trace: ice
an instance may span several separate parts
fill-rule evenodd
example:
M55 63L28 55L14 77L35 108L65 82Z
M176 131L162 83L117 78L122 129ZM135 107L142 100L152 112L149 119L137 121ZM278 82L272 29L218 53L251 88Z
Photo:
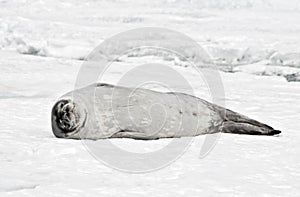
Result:
M110 196L213 196L217 195L230 196L300 196L300 154L299 141L300 83L287 81L284 76L299 73L300 20L299 1L267 0L228 0L224 1L212 0L191 1L179 0L153 1L111 1L77 0L73 1L43 0L36 1L22 0L0 0L0 7L0 123L0 176L0 196L89 196L93 195ZM105 165L91 156L81 141L60 139L55 138L51 130L50 115L52 107L58 97L74 88L77 74L87 54L105 39L125 30L148 26L165 27L184 33L199 43L224 72L220 71L224 86L226 107L268 124L283 132L277 137L222 134L212 152L203 159L199 159L200 148L206 136L197 136L184 155L170 165L160 170L149 173L139 174L124 173ZM133 62L153 61L172 64L176 70L188 77L194 87L197 96L210 100L210 96L186 63L166 54L156 54L148 51L122 58L118 65L127 65ZM143 142L126 139L117 139L112 141L125 149L146 152L168 143L170 139ZM113 82L122 74L115 70L106 77L106 82ZM152 57L159 55L161 60Z

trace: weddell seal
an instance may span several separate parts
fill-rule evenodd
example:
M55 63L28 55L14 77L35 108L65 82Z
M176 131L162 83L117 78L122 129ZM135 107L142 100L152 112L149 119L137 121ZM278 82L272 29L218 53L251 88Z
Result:
M112 138L129 138L146 140L177 137L194 136L219 132L228 133L258 135L277 135L282 131L276 130L269 126L232 111L187 94L170 92L165 93L139 88L135 89L100 83L88 86L68 93L63 96L57 101L52 110L52 129L55 136L60 138L81 139L90 139L94 140Z

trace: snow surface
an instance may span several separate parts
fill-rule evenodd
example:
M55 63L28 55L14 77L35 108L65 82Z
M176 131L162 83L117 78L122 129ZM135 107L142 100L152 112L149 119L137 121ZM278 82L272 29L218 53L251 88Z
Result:
M92 195L115 196L177 196L181 195L194 196L255 196L300 196L300 152L299 141L300 83L286 81L284 75L298 73L300 69L300 1L243 0L161 1L111 1L77 0L73 1L43 0L36 1L18 0L0 0L0 113L0 140L0 196L85 196ZM200 148L205 136L196 137L184 155L172 164L160 170L142 174L133 174L121 172L104 165L88 153L81 141L60 139L54 137L51 130L50 117L51 108L57 98L73 88L77 74L87 54L105 39L122 31L145 26L167 27L186 34L203 46L221 70L230 72L220 72L224 86L226 107L271 125L283 133L277 137L222 134L212 152L203 159L199 159ZM154 149L168 143L170 139L151 141L138 141L127 139L114 139L113 142L129 150L138 151ZM210 96L202 88L201 83L197 86L198 79L189 68L165 56L161 62L174 64L174 68L186 75L196 88L196 94L210 101ZM122 59L116 64L125 65L140 58L135 56ZM106 82L112 82L117 78L119 73L112 70ZM147 61L155 54L143 53Z

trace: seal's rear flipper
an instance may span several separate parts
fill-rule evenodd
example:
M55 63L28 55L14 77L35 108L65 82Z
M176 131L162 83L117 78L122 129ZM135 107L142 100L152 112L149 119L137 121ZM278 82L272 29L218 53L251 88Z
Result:
M229 121L225 121L227 122L224 122L221 128L221 132L228 133L242 134L255 135L276 135L281 133L281 131L268 128L260 126L253 125L248 123L238 123Z
M228 133L242 134L257 135L276 135L281 133L281 131L273 129L273 128L267 125L239 114L230 110L226 110L225 120L220 128L221 132Z

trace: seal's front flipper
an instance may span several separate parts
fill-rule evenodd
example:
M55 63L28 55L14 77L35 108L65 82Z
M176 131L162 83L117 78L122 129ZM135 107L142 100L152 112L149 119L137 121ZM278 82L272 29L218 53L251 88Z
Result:
M257 135L276 135L281 133L281 131L273 129L273 128L265 124L259 122L237 113L230 110L226 110L225 120L220 128L221 132L228 133L242 134Z
M148 136L140 132L133 131L127 130L120 130L120 131L111 136L110 138L129 138L139 140L155 140L159 138L152 136Z

